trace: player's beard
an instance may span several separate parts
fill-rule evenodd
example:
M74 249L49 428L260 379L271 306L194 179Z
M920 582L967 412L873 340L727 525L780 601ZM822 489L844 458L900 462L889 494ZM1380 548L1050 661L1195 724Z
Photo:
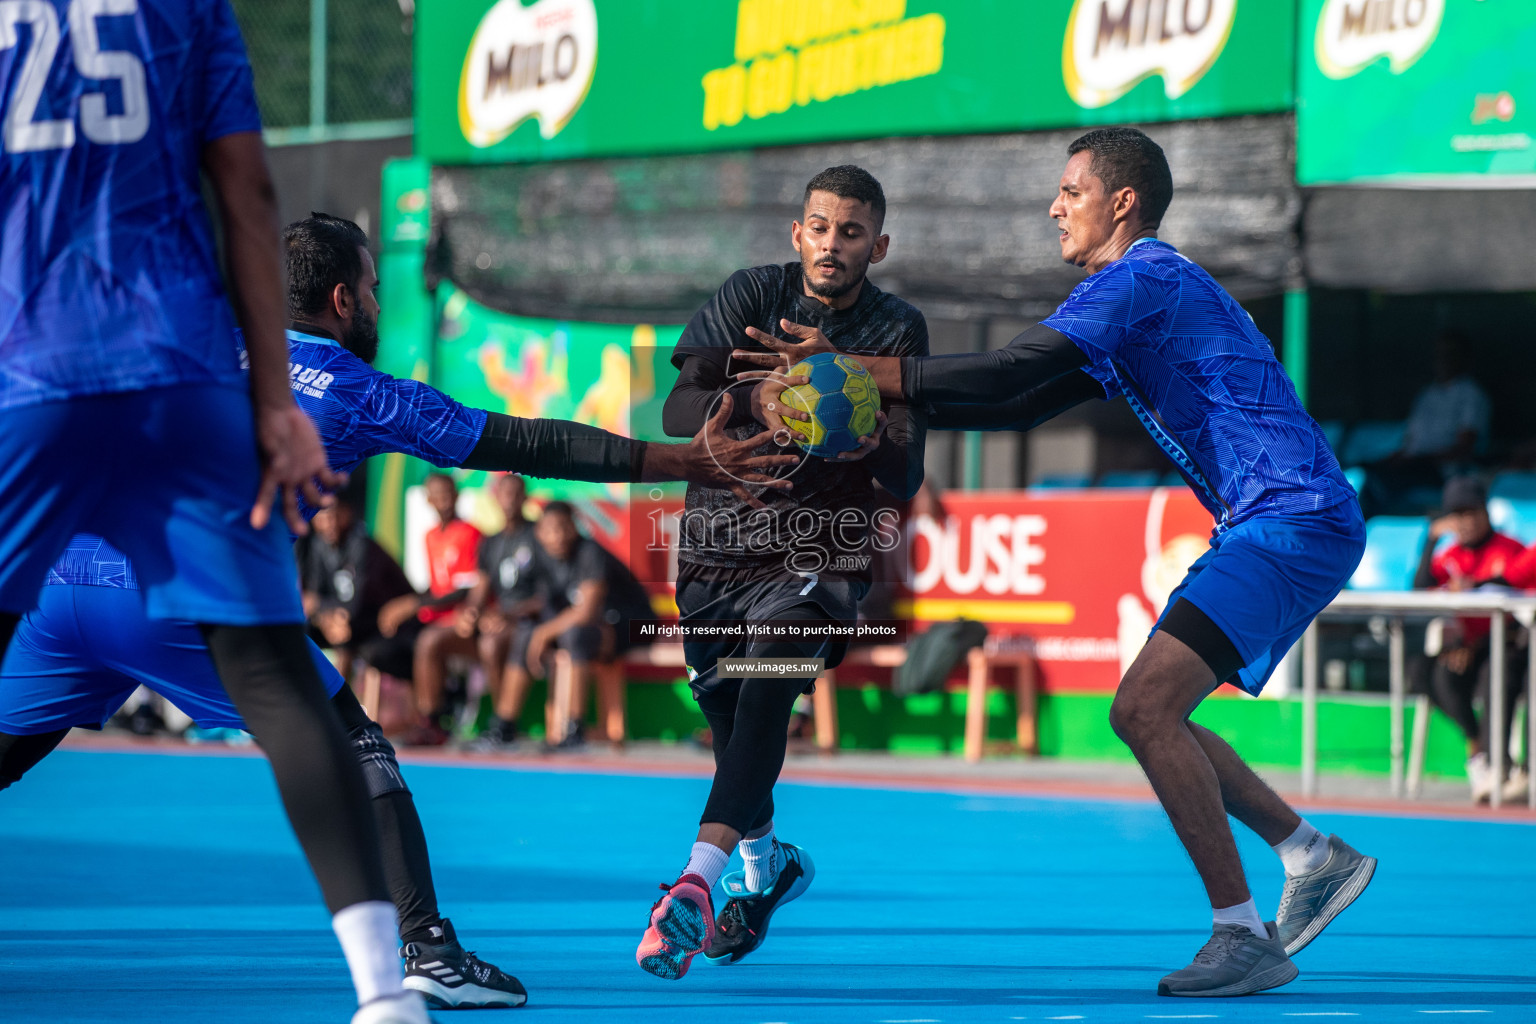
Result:
M366 314L362 308L358 306L354 311L346 335L342 340L343 346L358 358L371 365L378 354L379 338L376 320Z
M813 275L814 268L822 261L813 259L803 261L803 274L809 288L816 295L824 299L838 299L859 287L863 282L867 273L867 265L849 279L837 284L818 283ZM839 260L830 260L840 269L846 270L848 265Z

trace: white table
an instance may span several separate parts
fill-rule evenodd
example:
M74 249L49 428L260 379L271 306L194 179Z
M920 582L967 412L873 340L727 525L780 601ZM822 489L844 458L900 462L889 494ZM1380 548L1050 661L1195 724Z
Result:
M1536 750L1536 717L1533 690L1536 686L1536 595L1521 592L1480 590L1464 592L1436 591L1391 592L1344 591L1317 618L1352 619L1379 616L1389 617L1391 787L1394 797L1405 795L1403 726L1406 686L1403 629L1405 619L1427 619L1448 615L1490 617L1490 683L1487 713L1490 719L1490 764L1496 780L1503 778L1506 755L1505 719L1511 710L1504 707L1504 686L1506 675L1506 615L1512 616L1529 634L1527 688L1527 751ZM1303 710L1302 790L1305 796L1317 794L1317 722L1318 676L1317 623L1312 623L1302 638ZM1501 787L1496 784L1490 799L1493 807L1501 804ZM1536 809L1536 787L1530 788L1529 805Z

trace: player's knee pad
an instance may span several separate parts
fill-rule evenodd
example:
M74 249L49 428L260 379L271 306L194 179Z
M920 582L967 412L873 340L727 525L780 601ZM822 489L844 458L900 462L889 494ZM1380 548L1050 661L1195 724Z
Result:
M367 725L353 730L349 735L350 744L361 766L370 796L374 798L380 798L396 792L408 793L409 789L404 779L393 747L385 737L379 725L370 721Z

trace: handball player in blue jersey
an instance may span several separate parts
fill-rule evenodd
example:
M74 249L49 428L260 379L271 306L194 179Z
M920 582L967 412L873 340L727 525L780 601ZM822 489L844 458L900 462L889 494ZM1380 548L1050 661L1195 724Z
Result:
M688 444L646 444L573 422L519 419L465 406L423 382L390 377L369 365L378 351L376 275L364 232L351 222L318 214L288 227L282 236L288 271L290 381L299 406L317 425L335 470L348 472L366 457L385 452L405 452L444 467L453 466L600 481L689 479L729 488L771 482L762 471L800 460L794 455L757 456L752 442L731 440L723 431L728 408ZM50 571L35 608L22 618L0 676L0 746L22 744L26 752L0 758L0 789L10 785L58 744L72 726L99 728L140 684L162 694L204 727L246 728L240 712L222 688L194 623L149 618L133 563L98 535L77 535ZM364 775L381 834L384 869L395 904L406 963L405 986L422 993L432 1006L458 1008L519 1006L527 996L519 981L465 950L438 908L423 828L392 747L320 650L309 642L308 651Z
M1316 423L1307 415L1268 341L1238 304L1208 274L1155 235L1174 190L1163 150L1136 128L1109 128L1091 131L1074 142L1050 215L1058 225L1062 256L1089 274L1054 314L1001 349L974 355L901 359L861 357L887 395L928 408L930 428L1025 430L1085 400L1123 397L1217 521L1210 545L1172 595L1144 648L1122 680L1111 709L1111 725L1138 759L1204 883L1213 911L1213 935L1191 965L1160 980L1160 995L1233 997L1283 985L1298 975L1290 959L1363 891L1377 863L1335 837L1321 835L1268 787L1219 736L1188 720L1195 708L1223 681L1256 696L1285 652L1349 579L1364 550L1364 527L1357 499ZM1281 857L1287 879L1274 923L1266 924L1254 906L1227 818L1228 813L1259 834ZM737 357L763 366L831 350L819 332L783 322L788 341L749 329L751 336L780 353L778 362L742 350Z
M428 1018L420 997L406 990L395 950L395 920L364 780L307 649L288 533L272 514L275 499L299 531L298 492L320 501L320 486L337 486L314 427L298 408L288 385L275 198L266 165L249 62L228 0L29 0L0 4L0 634L6 647L21 615L34 606L48 570L77 532L100 534L132 558L150 617L196 622L225 688L269 758L289 819L317 878L358 990L357 1024L419 1024ZM0 736L0 773L13 774L51 747L45 737ZM232 291L225 297L199 173L206 172L217 197ZM251 374L243 376L230 340L238 319L246 334Z

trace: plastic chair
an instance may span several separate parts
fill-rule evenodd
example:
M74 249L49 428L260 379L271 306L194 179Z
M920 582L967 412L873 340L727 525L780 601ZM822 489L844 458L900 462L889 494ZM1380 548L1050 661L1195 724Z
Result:
M1489 488L1490 498L1500 498L1536 501L1536 473L1522 472L1507 472L1496 475Z
M1428 523L1424 518L1377 516L1366 522L1366 549L1359 565L1347 585L1352 590L1398 591L1412 590L1414 577L1428 532Z
M1536 497L1518 498L1500 496L1490 498L1488 504L1489 519L1496 530L1515 538L1523 544L1529 545L1536 541Z
M1357 466L1385 459L1399 449L1404 437L1406 425L1404 421L1365 421L1357 424L1350 430L1341 454L1341 463L1346 466Z
M1099 479L1098 486L1108 488L1135 488L1152 487L1158 484L1160 473L1156 470L1128 471L1107 472Z

